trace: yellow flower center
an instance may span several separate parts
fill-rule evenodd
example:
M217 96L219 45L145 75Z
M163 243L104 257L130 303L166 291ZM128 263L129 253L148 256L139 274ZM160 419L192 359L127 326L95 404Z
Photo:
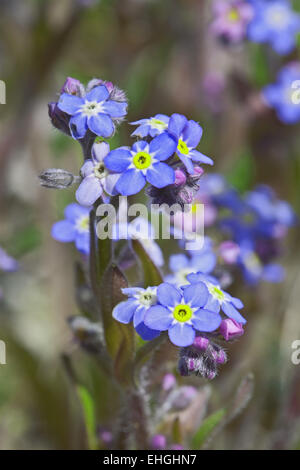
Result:
M209 292L216 298L221 301L223 301L225 297L224 293L221 290L221 289L216 286L212 286L210 287L209 288Z
M261 268L261 263L258 256L254 253L250 253L245 260L245 264L248 270L249 269L251 271L259 272Z
M150 126L158 130L164 130L168 127L166 123L157 119L153 118L150 121Z
M186 143L180 138L178 143L178 147L177 148L179 152L185 155L188 155L189 153L189 149Z
M152 160L151 155L145 152L141 151L136 154L133 159L133 163L137 169L143 170L144 169L148 168L151 164Z
M88 216L84 216L78 220L77 225L77 226L80 231L84 232L89 230L89 218Z
M180 322L186 322L191 319L193 312L190 306L185 304L180 304L175 307L173 311L173 318Z
M229 21L233 22L237 22L240 18L240 16L238 10L235 8L234 8L229 11L228 16Z

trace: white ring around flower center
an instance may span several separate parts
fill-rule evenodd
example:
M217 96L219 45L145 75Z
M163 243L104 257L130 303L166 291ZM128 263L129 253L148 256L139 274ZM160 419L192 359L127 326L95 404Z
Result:
M95 116L100 113L103 112L103 102L91 101L87 101L87 99L83 105L82 105L80 109L82 114L88 117Z

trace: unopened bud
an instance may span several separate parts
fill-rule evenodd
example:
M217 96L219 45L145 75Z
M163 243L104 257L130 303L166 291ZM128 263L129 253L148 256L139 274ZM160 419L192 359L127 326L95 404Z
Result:
M84 95L84 87L79 80L75 79L71 77L67 77L66 81L61 89L61 93L65 93L81 97Z
M51 122L55 128L56 128L62 132L69 136L71 135L69 126L70 116L62 111L58 108L57 103L51 101L48 105L48 112Z
M234 320L229 318L226 319L222 320L220 327L220 332L226 341L229 341L239 337L243 335L244 333L243 325Z
M103 332L102 328L100 324L94 323L84 317L79 316L75 316L68 319L69 324L73 332L75 337L82 347L84 349L90 353L96 354L102 351L103 347Z
M219 247L219 253L224 262L228 264L235 264L237 260L240 253L240 248L235 242L231 241L226 241L222 243L221 243Z
M185 172L180 169L176 169L175 172L175 186L180 186L186 183L186 176Z
M201 336L197 336L194 341L193 346L197 349L202 350L206 350L209 344L209 340L206 338Z
M174 387L176 383L176 379L174 375L170 373L167 373L163 378L162 382L162 386L163 390L168 391Z
M161 434L156 434L158 435L154 435L151 440L151 448L155 450L162 450L166 449L167 443L166 437L165 436Z
M66 170L62 169L48 169L44 171L39 175L40 184L45 187L55 189L65 189L75 184L80 182L80 177L74 175L70 172Z

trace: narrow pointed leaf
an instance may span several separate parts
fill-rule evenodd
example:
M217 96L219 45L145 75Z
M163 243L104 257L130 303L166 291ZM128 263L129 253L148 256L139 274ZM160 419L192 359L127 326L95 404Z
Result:
M137 240L132 240L132 246L134 251L138 257L140 261L143 272L144 286L146 288L150 286L155 286L161 284L163 281L160 271L146 252L139 240L135 239Z

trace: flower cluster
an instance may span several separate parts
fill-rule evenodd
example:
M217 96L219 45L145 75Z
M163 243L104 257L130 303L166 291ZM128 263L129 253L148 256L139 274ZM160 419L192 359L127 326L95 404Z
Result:
M267 104L276 111L278 117L284 124L293 124L300 121L300 98L299 94L300 82L300 62L292 62L283 67L278 74L276 83L267 86L262 90L263 97Z
M145 193L154 203L183 206L189 204L190 212L175 211L172 215L171 234L175 236L184 226L184 234L178 244L177 252L170 253L168 267L164 266L164 257L161 247L155 240L155 229L144 215L128 220L123 217L125 209L119 205L111 233L113 258L110 265L117 264L131 280L130 269L139 257L143 271L151 280L143 286L138 280L129 287L124 275L117 288L120 302L109 308L110 319L125 324L132 323L137 334L145 341L151 341L160 336L168 338L171 343L179 348L178 370L181 375L200 375L207 379L215 378L219 366L227 361L227 355L222 345L243 335L246 319L242 314L243 302L228 292L236 269L240 269L247 284L255 285L262 280L279 283L283 277L283 268L275 262L282 249L282 241L288 230L295 222L295 214L287 202L278 199L268 186L260 186L242 196L219 174L204 175L202 164L213 165L213 160L197 150L203 131L198 123L180 114L165 115L160 114L130 123L136 127L132 135L136 140L132 145L113 148L105 139L111 137L127 112L127 101L124 93L110 82L94 79L85 87L76 79L68 78L62 88L58 102L49 104L50 119L56 128L79 141L83 149L84 161L77 177L66 170L54 169L43 171L40 184L50 188L65 189L77 184L76 201L65 208L65 219L57 222L52 227L52 237L61 242L74 242L77 249L83 254L82 261L93 266L93 252L100 252L101 243L91 245L92 224L100 204L112 201L115 209L118 195L127 196L137 194L145 188ZM285 67L280 74L278 84L267 87L264 91L264 99L276 109L281 119L291 122L298 119L296 110L291 103L291 83L298 78L299 66L294 63ZM87 350L102 354L105 324L93 328L78 318L70 324L78 337L83 328L88 336L80 344ZM250 15L243 1L232 1L218 10L234 23L238 14L243 20L243 32ZM218 230L218 244L213 237L202 236L201 225L196 217L201 204L205 205L204 227ZM196 233L201 244L184 252L184 243L191 233ZM97 260L94 272L90 270L92 277L100 271ZM236 25L236 41L241 32ZM251 2L252 7L256 9L256 2Z
M296 36L300 30L300 15L293 11L290 0L214 0L212 8L213 19L210 30L212 34L226 43L232 44L239 43L246 38L253 42L270 44L274 51L282 56L289 53L296 47Z
M254 16L248 27L248 38L252 41L260 43L269 43L277 54L288 54L293 50L296 44L296 36L300 29L300 16L294 12L289 1L287 0L249 0L254 9Z
M122 292L129 297L127 301L123 301L114 308L113 317L122 323L128 323L132 321L137 332L144 339L152 339L160 334L160 332L167 331L170 340L175 346L184 347L193 345L198 334L214 332L221 326L223 314L238 325L246 324L246 319L237 311L244 306L240 300L231 296L222 290L214 278L200 272L187 276L189 284L181 287L166 282L156 287L150 287L146 289L136 288L123 289ZM225 338L229 339L229 334L225 334Z
M235 190L229 186L221 175L212 174L203 177L201 189L197 197L204 200L213 210L214 216L211 223L218 226L225 237L231 237L220 244L218 251L221 261L231 268L235 266L241 270L247 283L254 285L263 280L270 282L281 282L284 276L284 269L274 261L282 251L283 240L289 228L295 224L296 220L294 212L288 203L277 199L273 190L267 186L262 185L249 192L243 197Z

